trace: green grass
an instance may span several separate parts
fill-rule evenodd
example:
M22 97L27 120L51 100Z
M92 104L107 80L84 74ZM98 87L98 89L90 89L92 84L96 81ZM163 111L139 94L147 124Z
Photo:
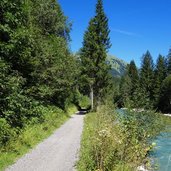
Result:
M148 112L137 113L128 111L126 115L119 115L113 110L114 108L103 106L95 113L90 113L85 117L84 128L81 143L80 158L77 164L78 171L132 171L137 170L136 168L141 165L151 166L147 157L148 153L153 147L149 140L159 134L165 128L166 120L169 124L170 121L165 117L152 111ZM119 122L118 121L118 116L121 116Z
M85 117L84 124L84 128L82 136L80 154L80 158L77 164L77 167L78 171L133 171L133 168L129 165L126 164L121 161L121 149L120 142L121 136L118 125L113 123L117 122L116 121L115 115L113 111L108 109L105 107L100 109L98 112L94 113L90 113Z
M14 163L15 161L34 147L44 139L51 135L54 131L55 130L60 127L63 123L69 119L71 114L75 113L77 111L75 107L71 106L69 107L67 112L65 112L58 108L54 106L50 106L46 107L42 107L43 112L45 116L45 119L43 123L37 124L33 124L29 125L20 133L18 137L10 141L6 146L2 147L0 147L0 170L3 170L8 166Z

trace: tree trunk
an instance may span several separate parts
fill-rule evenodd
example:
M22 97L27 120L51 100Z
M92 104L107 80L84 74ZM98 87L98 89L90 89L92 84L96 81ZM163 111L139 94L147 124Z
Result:
M90 86L90 93L91 107L92 112L94 108L94 95L93 88L94 87Z

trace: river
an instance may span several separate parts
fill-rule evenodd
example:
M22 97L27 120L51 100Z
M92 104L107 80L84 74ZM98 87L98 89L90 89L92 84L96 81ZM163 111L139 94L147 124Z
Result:
M156 144L156 146L150 154L150 156L152 159L152 165L155 170L160 171L171 171L171 132L163 132L158 136L156 137L154 141Z

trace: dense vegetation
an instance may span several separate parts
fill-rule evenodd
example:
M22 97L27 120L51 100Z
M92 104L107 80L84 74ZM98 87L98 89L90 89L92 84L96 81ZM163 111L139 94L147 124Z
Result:
M64 122L68 118L67 111L73 103L79 107L89 103L86 96L82 96L77 88L77 84L79 76L79 62L71 53L69 48L71 24L63 12L59 4L56 0L29 0L25 1L21 0L14 1L8 0L2 0L0 3L0 150L1 156L0 168L8 164L17 156L23 153L23 146L32 147L49 133ZM40 138L30 140L35 134L35 130L31 128L41 131L36 136Z
M0 170L4 170L7 166L13 163L20 157L27 152L32 148L39 143L44 139L48 137L59 127L67 120L69 119L71 114L73 114L76 110L75 106L70 106L68 111L67 112L67 113L55 106L50 105L52 106L41 106L41 110L43 113L44 122L40 122L38 123L33 122L29 124L26 125L24 129L20 130L20 134L15 134L15 132L11 130L11 134L10 139L6 144L0 147ZM4 124L4 133L7 129ZM3 134L1 134L1 138L3 138Z
M148 51L143 55L142 60L142 64L140 69L137 69L136 65L135 65L134 61L131 61L129 65L127 66L127 70L124 75L121 79L120 84L120 93L115 99L119 106L124 106L134 108L140 108L153 109L164 112L171 112L171 95L170 88L171 82L170 67L170 63L171 57L170 52L166 59L163 55L159 55L157 60L156 65L154 65L152 57L149 51Z
M155 67L149 50L144 54L142 60L142 66L138 70L133 60L127 67L125 74L120 80L111 76L111 67L112 61L107 59L107 54L111 44L109 34L108 19L104 12L102 0L97 0L95 15L90 21L84 36L82 47L77 55L73 55L69 48L71 24L67 17L64 14L57 0L14 0L1 0L0 3L0 154L0 169L12 162L14 158L23 154L29 148L33 146L59 126L68 118L67 112L71 107L73 103L79 109L83 108L90 109L89 100L88 96L91 95L91 107L93 111L98 111L86 117L84 134L83 135L81 157L78 167L79 171L88 170L130 170L136 167L141 163L146 161L146 156L150 147L148 143L148 139L156 135L163 126L161 116L152 112L133 113L129 112L123 117L119 118L116 113L113 113L114 107L105 108L97 108L106 102L115 102L119 107L142 108L159 110L163 112L171 112L171 49L167 58L160 55L159 56ZM124 63L117 61L122 67L116 66L121 73L124 69Z
M82 138L80 155L80 159L77 165L79 171L93 170L106 171L136 171L138 166L143 165L150 167L150 162L147 157L147 155L154 145L148 140L155 137L164 127L165 122L163 116L159 114L150 111L148 112L144 111L139 113L131 111L126 111L123 113L118 113L117 111L111 110L113 108L110 106L103 106L95 113L90 113L85 119L85 124Z

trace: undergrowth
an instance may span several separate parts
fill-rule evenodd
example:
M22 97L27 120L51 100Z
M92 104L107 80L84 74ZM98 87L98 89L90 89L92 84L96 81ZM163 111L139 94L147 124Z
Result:
M149 139L157 135L164 127L164 123L162 120L160 115L153 112L136 113L129 111L127 114L120 117L120 115L110 107L103 106L95 113L90 113L86 116L84 128L82 137L80 155L80 159L77 164L78 171L132 171L137 170L137 166L144 165L148 166L149 162L146 156L153 146L149 143Z
M55 129L59 127L68 119L69 119L70 115L76 112L76 108L75 106L71 106L69 107L67 112L65 112L55 106L51 106L45 107L42 106L41 109L44 116L44 121L39 123L34 123L34 120L30 121L30 122L24 129L20 131L20 133L14 136L13 134L13 137L8 143L3 146L0 147L0 170L2 170L9 165L13 163L19 158L44 139L48 137L51 133L52 134Z

